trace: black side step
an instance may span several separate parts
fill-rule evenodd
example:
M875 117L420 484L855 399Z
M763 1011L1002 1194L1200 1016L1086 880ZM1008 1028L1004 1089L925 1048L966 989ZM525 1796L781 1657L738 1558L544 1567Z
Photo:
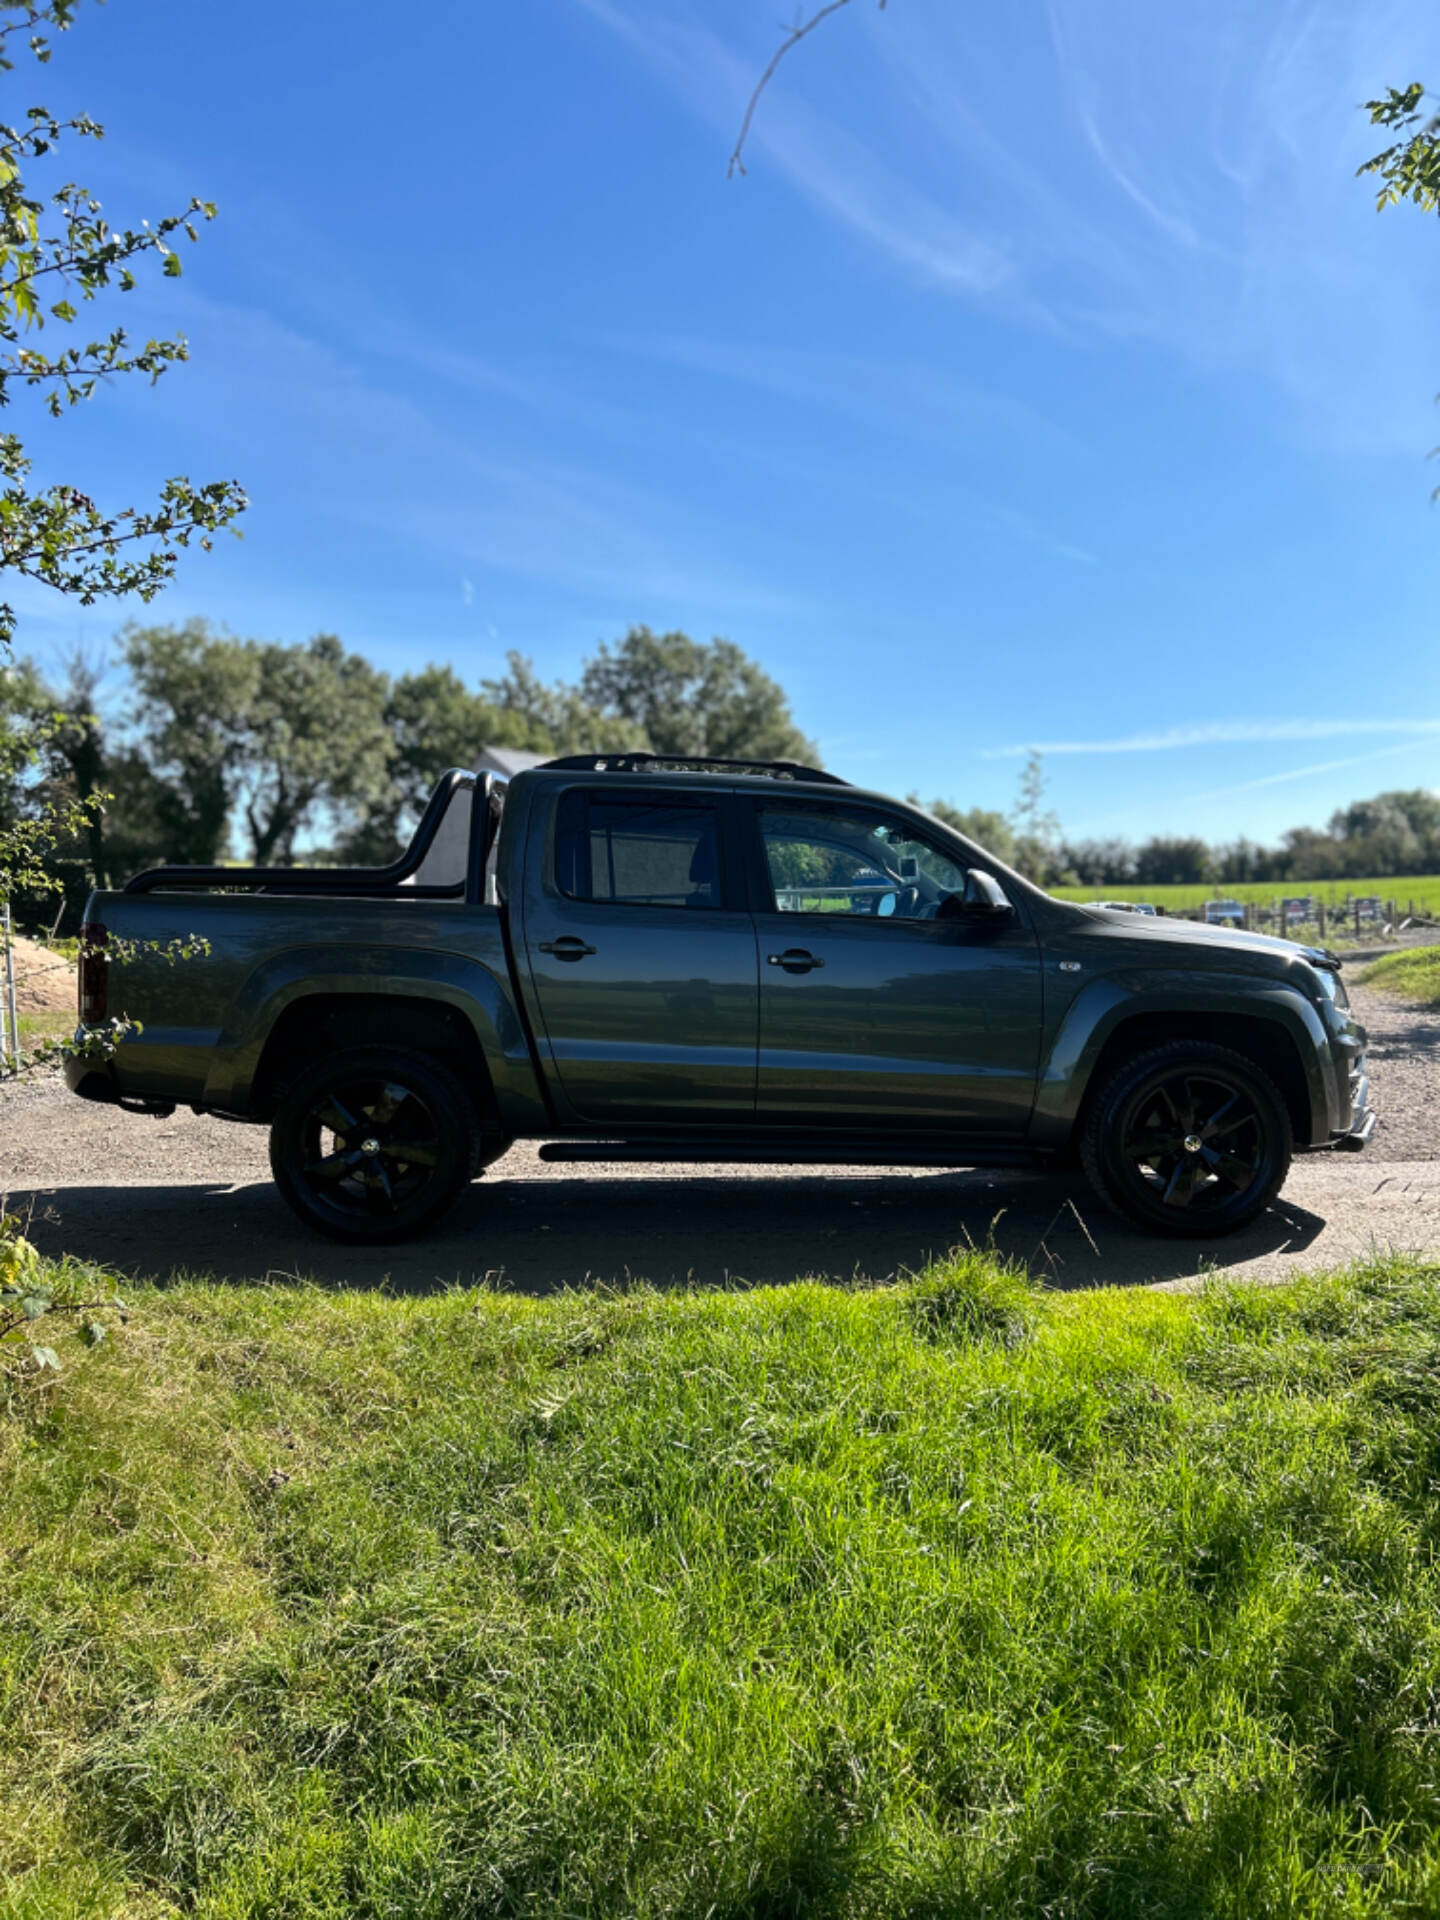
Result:
M537 1157L546 1162L594 1164L608 1162L667 1164L905 1166L950 1169L992 1166L1042 1169L1046 1157L1021 1145L1002 1149L903 1142L860 1143L837 1138L817 1140L813 1136L795 1140L719 1139L596 1139L552 1140L540 1145Z

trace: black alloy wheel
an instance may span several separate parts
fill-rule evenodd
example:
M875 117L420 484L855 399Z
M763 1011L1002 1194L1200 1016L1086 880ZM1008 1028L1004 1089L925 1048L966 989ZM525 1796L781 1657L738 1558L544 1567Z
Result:
M1175 1042L1124 1064L1098 1093L1082 1138L1082 1156L1089 1179L1109 1202L1143 1228L1175 1236L1196 1237L1232 1232L1257 1217L1268 1205L1287 1175L1293 1146L1290 1118L1282 1097L1263 1070L1230 1049L1202 1042Z
M277 1186L296 1214L330 1238L351 1243L382 1242L406 1237L426 1227L453 1203L478 1168L479 1134L473 1105L456 1077L429 1056L391 1048L358 1048L340 1051L302 1075L285 1095L271 1128L271 1163Z

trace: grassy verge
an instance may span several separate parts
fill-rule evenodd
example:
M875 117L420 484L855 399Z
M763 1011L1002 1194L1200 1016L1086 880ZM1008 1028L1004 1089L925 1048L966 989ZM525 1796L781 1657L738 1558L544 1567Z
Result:
M68 1038L75 1030L77 1017L73 1009L22 1013L18 1015L19 1036L23 1047L32 1047L41 1041Z
M63 1384L0 1420L0 1832L7 1916L248 1916L695 1915L1389 1916L1440 1911L1440 1497L1440 1272L1397 1263L1280 1289L1040 1298L977 1258L900 1287L855 1292L814 1284L728 1295L396 1298L193 1285L141 1296L122 1336L88 1354L67 1343Z
M1417 948L1384 956L1370 965L1360 976L1362 982L1425 1006L1440 1006L1440 948Z

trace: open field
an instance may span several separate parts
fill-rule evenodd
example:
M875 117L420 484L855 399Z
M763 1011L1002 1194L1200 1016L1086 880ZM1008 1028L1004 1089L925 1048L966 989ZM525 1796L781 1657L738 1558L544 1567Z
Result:
M1193 910L1211 899L1223 898L1272 907L1283 898L1310 895L1330 908L1344 905L1347 899L1371 897L1398 901L1403 914L1412 900L1418 912L1440 915L1440 876L1406 876L1377 879L1206 884L1182 886L1145 886L1135 882L1087 887L1056 887L1050 890L1059 897L1083 902L1107 899L1144 900L1177 912Z
M62 1339L67 1374L49 1402L13 1406L0 1429L4 1912L12 1916L521 1915L1214 1916L1433 1913L1440 1898L1438 1423L1440 1270L1396 1262L1283 1288L1042 1296L973 1255L887 1289L801 1284L741 1294L581 1293L538 1302L473 1290L432 1297L194 1284L140 1292L116 1340L89 1353Z

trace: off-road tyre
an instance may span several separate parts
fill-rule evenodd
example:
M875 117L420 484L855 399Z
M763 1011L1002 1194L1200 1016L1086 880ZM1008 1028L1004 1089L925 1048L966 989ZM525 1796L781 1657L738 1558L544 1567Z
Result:
M481 1169L484 1151L475 1105L456 1075L431 1056L404 1048L362 1046L338 1050L305 1070L287 1090L271 1121L270 1156L274 1180L285 1200L304 1222L331 1239L352 1244L384 1243L415 1236L438 1220Z
M1215 1237L1240 1230L1264 1212L1286 1179L1293 1151L1292 1123L1284 1099L1267 1073L1240 1053L1215 1043L1181 1040L1160 1046L1121 1063L1097 1090L1083 1122L1079 1141L1081 1161L1089 1182L1106 1203L1145 1231L1183 1238Z

